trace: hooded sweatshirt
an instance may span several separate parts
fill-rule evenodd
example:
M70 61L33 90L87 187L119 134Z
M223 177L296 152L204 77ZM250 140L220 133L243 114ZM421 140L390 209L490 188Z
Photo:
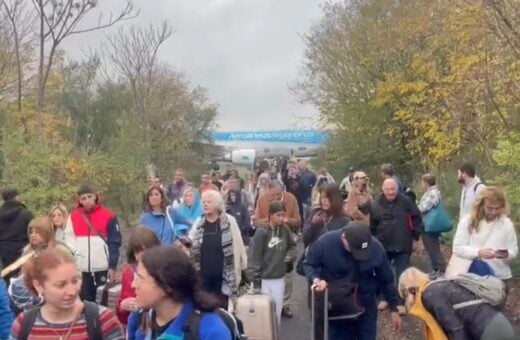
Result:
M296 255L296 244L287 225L277 227L263 226L257 229L253 238L250 249L248 265L248 275L250 280L254 282L260 279L278 279L284 277L286 270L286 263L295 261Z
M191 227L192 223L182 216L177 209L169 207L166 213L160 212L147 212L142 215L140 220L140 224L145 226L155 232L161 243L161 245L172 245L178 237L186 235ZM176 230L175 225L183 225L183 227Z
M29 241L28 234L28 224L32 218L31 214L22 203L15 201L6 201L0 208L0 258L8 258L13 260L8 263L3 263L4 267L10 264L20 256L23 248Z
M194 202L191 206L187 206L184 202L179 206L177 210L181 219L183 218L189 222L188 224L182 222L178 219L173 220L175 224L175 229L179 232L184 233L188 233L191 226L195 221L203 215L203 208L201 200L201 195L197 192L195 192L195 198Z

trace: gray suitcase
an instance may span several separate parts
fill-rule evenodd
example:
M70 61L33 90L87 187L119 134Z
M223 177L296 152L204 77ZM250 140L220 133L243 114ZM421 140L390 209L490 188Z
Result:
M316 329L317 325L316 318L316 297L314 284L311 288L311 325L312 323L311 331L311 339L316 340ZM328 311L328 288L324 290L323 315L323 340L329 340L329 334Z

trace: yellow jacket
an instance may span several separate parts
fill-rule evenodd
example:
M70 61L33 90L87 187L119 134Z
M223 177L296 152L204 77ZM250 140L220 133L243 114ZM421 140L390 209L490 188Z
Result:
M448 340L448 338L433 316L427 311L422 302L422 293L426 288L429 282L424 282L419 288L418 292L416 294L416 301L410 310L410 314L422 320L425 326L426 340Z

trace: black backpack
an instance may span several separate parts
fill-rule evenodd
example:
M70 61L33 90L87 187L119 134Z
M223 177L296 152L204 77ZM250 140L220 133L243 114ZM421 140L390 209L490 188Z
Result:
M99 317L99 308L97 304L89 301L84 301L84 310L87 328L87 331L89 339L102 339L103 337L102 330ZM24 312L24 318L18 336L17 340L27 340L31 332L35 322L38 313L41 307L36 308Z
M230 331L232 340L247 340L247 338L244 334L243 326L241 321L237 319L234 315L221 308L215 311ZM186 333L186 340L200 340L200 326L203 314L200 310L195 310L190 317L187 323L182 330Z

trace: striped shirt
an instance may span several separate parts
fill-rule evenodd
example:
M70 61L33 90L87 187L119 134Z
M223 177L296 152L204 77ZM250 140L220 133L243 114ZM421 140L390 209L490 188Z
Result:
M38 312L34 325L28 338L28 340L55 340L60 337L65 337L70 327L70 323L60 324L51 324L44 320L40 312ZM125 339L122 328L117 319L112 311L102 306L99 306L99 318L103 336L102 340L121 340ZM71 334L68 340L89 340L88 335L85 314L82 315L73 327ZM9 339L10 340L17 340L20 332L21 325L23 324L24 315L22 312L16 319L13 325Z

